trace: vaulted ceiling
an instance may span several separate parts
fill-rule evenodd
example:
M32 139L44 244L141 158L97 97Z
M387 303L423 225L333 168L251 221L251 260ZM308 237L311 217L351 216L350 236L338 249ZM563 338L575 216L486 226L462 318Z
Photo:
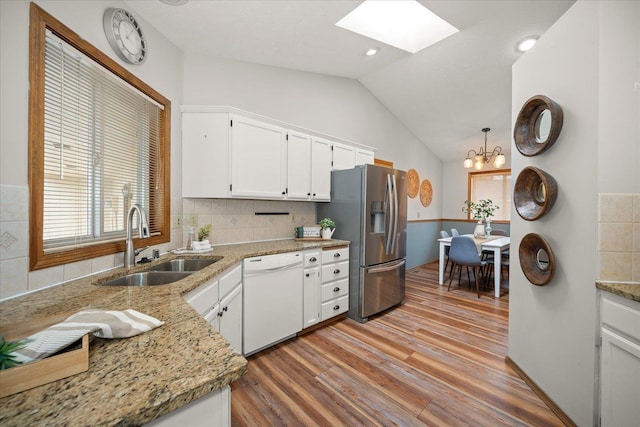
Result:
M393 113L399 120L443 161L462 161L469 149L477 149L483 141L482 127L490 127L489 150L499 144L508 152L512 136L511 123L511 66L521 54L516 51L515 44L527 35L541 35L573 4L574 0L451 0L419 1L461 31L413 55L335 26L336 22L359 5L362 1L342 0L268 0L254 1L192 0L181 6L171 6L156 0L137 1L129 0L126 4L184 51L280 67L357 79ZM377 55L370 57L363 56L364 50L374 46L382 48Z

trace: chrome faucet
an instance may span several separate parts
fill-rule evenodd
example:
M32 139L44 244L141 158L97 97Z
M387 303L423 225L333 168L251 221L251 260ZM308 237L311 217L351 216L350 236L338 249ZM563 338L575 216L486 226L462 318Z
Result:
M133 204L128 211L126 225L126 235L124 259L124 267L131 267L135 265L135 256L140 252L147 248L143 248L136 251L133 245L132 234L131 230L132 226L134 213L137 212L139 217L138 229L140 238L148 238L150 237L148 221L144 210L137 204Z

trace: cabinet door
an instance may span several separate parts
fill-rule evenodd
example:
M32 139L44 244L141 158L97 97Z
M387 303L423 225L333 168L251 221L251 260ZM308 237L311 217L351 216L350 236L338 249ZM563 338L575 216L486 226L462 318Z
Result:
M303 288L303 300L304 304L303 309L303 328L311 326L319 322L321 314L320 310L321 308L321 296L320 267L316 267L312 268L304 269Z
M640 407L638 399L640 395L640 345L602 328L601 367L601 426L605 427L626 426L636 425L640 419Z
M229 113L182 113L182 197L229 197L229 166L230 162L229 153Z
M286 192L286 133L284 129L238 116L232 115L231 160L231 195L238 197L249 197L273 199L284 199Z
M219 332L231 345L236 353L242 354L242 286L240 285L221 300L219 312Z
M311 199L318 201L330 201L332 157L331 142L317 138L312 138L311 168Z
M374 153L371 151L359 149L356 149L355 158L355 164L358 165L370 164L374 164Z
M289 131L287 141L287 199L309 200L311 193L311 175L310 171L311 155L311 138L305 134Z
M355 151L354 147L344 145L335 143L333 145L333 170L337 170L350 169L355 166Z

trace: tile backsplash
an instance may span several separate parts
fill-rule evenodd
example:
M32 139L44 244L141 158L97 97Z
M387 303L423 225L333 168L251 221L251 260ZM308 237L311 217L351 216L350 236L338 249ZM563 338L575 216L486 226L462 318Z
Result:
M626 281L640 282L640 194L625 194L608 193L599 195L598 230L598 255L599 261L598 280Z
M207 224L212 224L209 239L212 245L290 238L294 238L294 226L311 225L316 223L315 203L305 202L220 199L188 199L184 198L182 208L183 216L182 220L183 242L186 242L189 228L194 225L197 234L199 228Z

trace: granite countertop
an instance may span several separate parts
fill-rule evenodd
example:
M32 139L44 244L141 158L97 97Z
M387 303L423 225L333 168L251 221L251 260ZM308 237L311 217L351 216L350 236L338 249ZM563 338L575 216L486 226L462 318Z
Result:
M72 313L87 308L122 310L131 308L166 322L163 326L133 338L111 340L92 337L89 346L89 369L85 372L0 399L0 426L20 425L141 425L235 381L246 373L247 361L240 355L233 353L228 343L183 299L183 295L248 257L295 251L309 248L342 246L350 243L342 240L310 241L281 240L219 246L208 256L223 257L219 261L177 282L164 286L132 287L95 286L121 275L146 269L154 264L139 265L131 268L118 268L5 301L0 303L0 325L4 328L11 324L38 320L63 313ZM170 254L161 257L156 263L179 257L208 257Z
M597 281L595 286L599 289L604 290L623 297L635 301L640 302L640 282L626 282L604 281Z

